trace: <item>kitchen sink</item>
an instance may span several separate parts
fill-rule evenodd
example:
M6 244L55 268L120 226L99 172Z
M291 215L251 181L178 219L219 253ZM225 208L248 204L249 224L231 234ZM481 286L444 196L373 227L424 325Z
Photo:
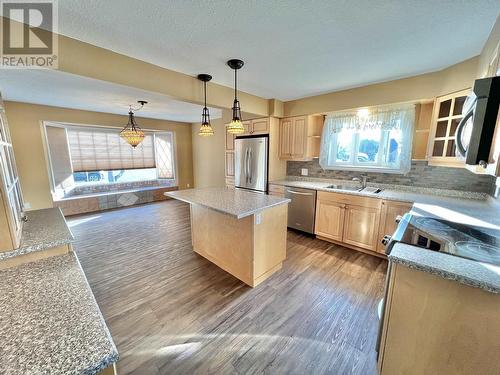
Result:
M333 189L351 191L359 191L363 190L363 188L358 186L346 185L337 184L333 184L326 187L328 189Z

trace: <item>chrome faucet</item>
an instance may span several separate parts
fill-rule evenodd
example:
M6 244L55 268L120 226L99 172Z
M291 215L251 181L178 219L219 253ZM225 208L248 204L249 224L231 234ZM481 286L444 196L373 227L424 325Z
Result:
M369 178L365 175L361 175L360 177L355 177L351 180L361 183L360 184L362 188L363 189L367 187L367 178Z

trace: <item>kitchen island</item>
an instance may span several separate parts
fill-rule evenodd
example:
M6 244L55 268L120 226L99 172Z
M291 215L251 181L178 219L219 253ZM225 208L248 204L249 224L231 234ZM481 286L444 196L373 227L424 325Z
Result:
M239 190L224 188L207 188L203 189L191 189L164 193L168 197L190 203L192 243L194 251L250 286L255 287L281 268L286 255L287 217L287 206L290 200L283 198Z

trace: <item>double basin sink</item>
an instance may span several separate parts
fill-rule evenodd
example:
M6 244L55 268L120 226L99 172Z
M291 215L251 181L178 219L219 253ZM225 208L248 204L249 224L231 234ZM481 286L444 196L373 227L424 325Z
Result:
M334 184L326 187L327 189L331 189L349 191L355 191L360 192L368 188L366 188L358 186L347 185L339 184ZM374 188L370 188L369 193L377 194L381 192L382 190L377 188L373 189Z

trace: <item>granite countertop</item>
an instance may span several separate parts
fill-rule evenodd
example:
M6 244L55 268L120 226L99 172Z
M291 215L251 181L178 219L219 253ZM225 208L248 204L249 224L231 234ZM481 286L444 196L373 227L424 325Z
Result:
M164 193L166 196L192 204L200 205L214 210L219 212L233 216L239 219L246 217L275 206L289 203L290 199L233 189L225 188L205 188L201 189L190 189Z
M66 255L53 257L0 271L0 284L4 286L0 295L0 335L2 342L0 349L0 365L2 374L95 374L118 360L118 353L98 306L75 254L71 252Z
M5 252L0 252L0 261L13 257L64 245L71 243L74 239L73 235L68 227L60 208L50 208L30 211L26 213L28 221L23 224L20 247L11 251Z
M401 243L396 243L392 249L388 257L391 262L398 263L414 269L437 275L446 279L457 281L463 284L474 287L479 288L492 293L500 294L500 267L463 258L452 256L448 254L424 249L414 246Z

